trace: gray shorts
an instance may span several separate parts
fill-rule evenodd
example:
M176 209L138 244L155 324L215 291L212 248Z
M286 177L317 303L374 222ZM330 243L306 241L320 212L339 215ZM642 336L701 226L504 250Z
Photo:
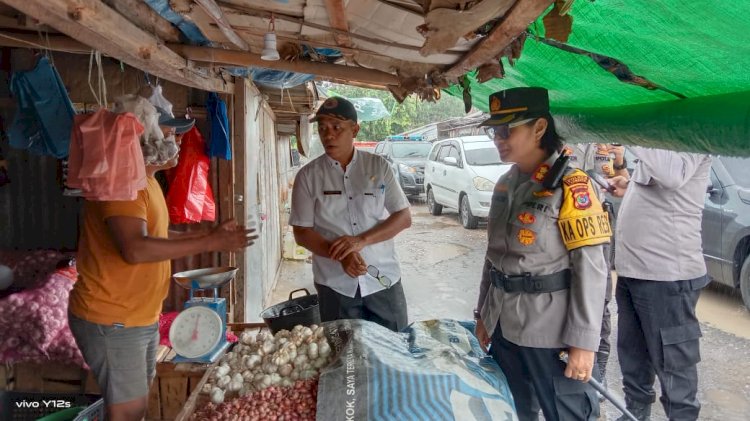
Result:
M84 359L91 369L103 395L106 405L128 402L148 395L150 382L155 377L156 361L156 354L160 338L158 330L158 323L144 327L119 327L96 324L81 319L69 313L69 325Z

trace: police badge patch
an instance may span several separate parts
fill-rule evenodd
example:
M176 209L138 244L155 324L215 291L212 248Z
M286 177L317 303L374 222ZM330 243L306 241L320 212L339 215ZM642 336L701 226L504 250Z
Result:
M590 208L592 205L592 203L589 192L588 185L575 185L570 187L570 191L573 197L574 202L574 206L576 209L583 210Z

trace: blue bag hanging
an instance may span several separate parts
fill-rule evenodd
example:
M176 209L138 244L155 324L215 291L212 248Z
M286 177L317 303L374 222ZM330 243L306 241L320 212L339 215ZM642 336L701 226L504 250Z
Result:
M11 91L18 102L18 109L12 124L8 132L11 146L20 149L27 149L36 154L53 156L57 158L67 157L75 111L60 76L50 63L47 57L41 57L33 70L14 73L11 79Z
M231 160L232 158L230 135L226 104L217 94L212 92L208 96L206 107L208 113L210 126L209 141L207 147L207 155L210 157L218 157L227 160Z

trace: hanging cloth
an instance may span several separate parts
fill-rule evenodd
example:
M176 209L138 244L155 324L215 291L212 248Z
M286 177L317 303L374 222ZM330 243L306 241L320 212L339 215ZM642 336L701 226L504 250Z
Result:
M62 158L68 155L73 119L75 112L64 85L58 73L50 63L47 57L41 57L33 70L13 73L11 80L11 91L18 102L18 109L13 122L8 132L11 146L20 149L26 149L36 154L53 156L57 158Z
M216 157L228 160L232 160L232 153L226 103L220 99L217 94L212 92L208 96L206 107L208 113L210 129L209 143L207 153L209 157Z
M182 142L180 146L180 158L177 167L168 173L169 188L166 199L169 214L171 223L177 224L186 223L195 223L203 221L215 221L215 202L210 182L208 177L210 164L210 160L205 153L205 140L196 127L192 129L183 135Z

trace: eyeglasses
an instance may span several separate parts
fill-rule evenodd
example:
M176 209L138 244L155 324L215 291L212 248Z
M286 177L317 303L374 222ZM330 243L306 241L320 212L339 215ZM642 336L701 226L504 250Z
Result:
M384 275L380 275L379 269L371 265L367 267L367 273L371 276L377 279L380 284L386 289L391 287L393 283L391 279Z
M484 128L487 135L492 139L505 140L509 138L512 128L520 126L525 125L536 120L537 119L527 119L505 125L495 126L488 126Z

